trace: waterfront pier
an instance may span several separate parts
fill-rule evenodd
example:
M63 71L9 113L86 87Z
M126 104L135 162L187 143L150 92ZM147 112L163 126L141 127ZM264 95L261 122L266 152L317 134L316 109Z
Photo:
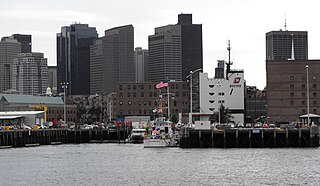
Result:
M4 130L0 131L0 148L19 147L27 147L43 145L68 144L69 143L77 144L80 143L89 143L95 142L106 143L110 142L117 143L124 143L128 137L129 131L124 129L117 128L115 129L101 129L85 130L77 129L79 130L56 129L50 129L28 130Z
M188 128L182 128L180 132L180 147L183 148L277 148L300 147L319 147L319 127L316 126L308 128L292 128L284 129L270 128L266 129L260 128L234 128L219 130L196 130Z

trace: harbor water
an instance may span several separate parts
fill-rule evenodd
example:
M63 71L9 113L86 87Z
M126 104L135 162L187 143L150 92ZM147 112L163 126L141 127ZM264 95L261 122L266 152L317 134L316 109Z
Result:
M320 185L320 148L312 148L246 149L205 149L157 148L143 148L143 144L79 144L77 145L69 145L43 146L28 148L22 148L0 149L0 185Z

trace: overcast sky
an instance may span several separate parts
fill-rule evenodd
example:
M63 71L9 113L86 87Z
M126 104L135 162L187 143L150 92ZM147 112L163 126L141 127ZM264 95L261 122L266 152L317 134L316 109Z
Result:
M0 37L7 36L17 33L32 35L32 48L34 52L43 52L48 60L48 65L56 65L56 33L60 32L61 27L69 25L75 22L86 23L92 27L96 27L100 38L104 34L104 30L123 25L130 24L134 25L135 39L135 47L148 48L148 36L154 34L154 28L170 24L176 24L179 13L193 13L193 23L202 24L203 34L203 55L204 71L209 73L210 78L214 76L214 69L217 65L217 60L227 59L227 41L231 39L231 58L234 64L231 68L244 69L247 85L257 86L260 90L264 88L266 84L265 61L265 33L274 30L284 29L285 15L287 19L287 30L308 31L309 51L309 59L320 59L320 29L319 20L320 16L319 1L315 0L302 1L298 0L164 0L160 1L146 0L48 0L1 0L0 13Z

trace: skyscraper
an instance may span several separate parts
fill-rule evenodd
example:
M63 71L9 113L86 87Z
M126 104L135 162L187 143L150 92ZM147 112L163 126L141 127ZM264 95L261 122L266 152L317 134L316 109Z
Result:
M290 31L284 30L286 31L279 30L281 31L273 31L266 33L266 60L285 60L292 59L303 60L307 60L308 58L308 40L307 31Z
M59 85L64 82L68 82L67 94L76 95L90 95L90 46L93 42L98 36L97 32L95 27L89 27L88 24L76 24L78 23L63 27L62 26L61 31L62 32L57 34L57 65L58 93L63 92L62 87Z
M32 51L32 44L31 35L19 34L12 34L13 38L17 40L17 41L21 43L21 52L24 53L31 53Z
M91 48L90 54L91 62L91 68L97 70L91 70L90 78L92 83L91 88L91 94L100 93L108 93L115 92L117 83L126 82L134 82L135 78L134 69L134 29L132 25L126 25L124 26L116 27L105 31L105 36L95 41Z
M149 37L149 48L148 79L150 81L161 81L166 79L177 80L186 80L187 75L189 75L190 71L198 69L203 67L202 40L202 24L192 24L192 14L180 14L178 17L178 24L173 25L169 25L161 27L155 28L155 34L150 36Z
M48 86L47 82L48 80L48 71L47 60L42 53L21 53L14 59L14 63L12 66L12 88L16 90L21 94L28 94L32 95L45 94Z
M11 36L9 37L4 37L1 39L0 46L0 93L11 88L11 80L12 72L11 65L13 65L13 61L16 56L21 52L21 43L20 43L15 39Z
M144 49L140 48L142 47L137 47L136 49L135 47L134 58L135 78L135 82L145 82L147 78L147 74L148 56L148 50Z
M48 66L48 87L52 88L51 89L51 91L53 94L57 94L57 66Z

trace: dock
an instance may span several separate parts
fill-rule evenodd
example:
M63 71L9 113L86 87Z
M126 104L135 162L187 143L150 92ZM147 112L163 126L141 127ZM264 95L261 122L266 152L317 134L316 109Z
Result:
M220 130L197 130L189 128L182 128L180 132L180 147L183 148L289 148L312 147L319 147L319 127L316 126L308 128L292 128L285 129L269 128L265 129L261 128L232 128Z
M130 133L129 129L125 130L126 129L101 129L85 130L77 129L79 130L57 129L49 129L27 130L0 130L0 149L12 147L33 147L43 145L51 145L68 144L91 143L124 143Z

